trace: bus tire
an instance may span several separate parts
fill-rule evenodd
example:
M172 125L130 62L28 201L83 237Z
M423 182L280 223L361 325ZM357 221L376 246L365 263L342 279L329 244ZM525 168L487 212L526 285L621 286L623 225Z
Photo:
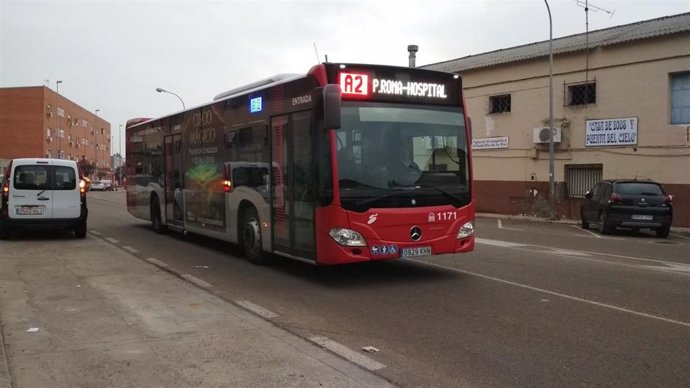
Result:
M249 207L242 213L242 224L239 238L241 248L243 251L245 256L252 264L263 265L269 263L269 255L262 251L261 244L261 235L260 222L257 211L254 207Z
M161 214L160 209L159 202L158 198L154 196L151 201L151 205L150 212L151 216L152 228L156 233L161 234L165 232L165 228L162 222Z

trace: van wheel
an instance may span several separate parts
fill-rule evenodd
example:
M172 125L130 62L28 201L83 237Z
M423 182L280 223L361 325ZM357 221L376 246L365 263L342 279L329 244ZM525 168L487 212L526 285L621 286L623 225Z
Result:
M1 230L0 231L0 240L10 240L12 236L11 233L11 232L12 231L3 229Z
M82 239L86 237L87 231L87 225L86 221L82 221L76 226L74 231L75 235L75 238Z
M261 232L258 214L255 208L252 207L245 210L242 219L242 228L240 232L240 244L246 258L251 262L258 265L267 264L270 260L268 255L261 250Z
M165 227L162 223L159 202L157 198L153 198L151 202L151 207L150 212L151 216L152 228L156 233L161 234L165 232Z

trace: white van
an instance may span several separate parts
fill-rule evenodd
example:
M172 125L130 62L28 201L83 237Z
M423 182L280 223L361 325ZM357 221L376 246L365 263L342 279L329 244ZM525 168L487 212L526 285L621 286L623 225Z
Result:
M12 159L6 170L4 179L2 183L2 193L0 211L0 238L5 239L10 238L12 230L21 229L73 229L77 238L82 238L86 237L88 211L86 203L86 185L76 161L57 159L35 158Z

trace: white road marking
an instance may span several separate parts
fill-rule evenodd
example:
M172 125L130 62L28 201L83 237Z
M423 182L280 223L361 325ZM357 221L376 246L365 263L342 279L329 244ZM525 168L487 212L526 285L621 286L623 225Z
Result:
M95 230L91 230L90 233L97 236L102 236L102 233Z
M601 235L597 234L586 229L583 229L575 225L570 225L570 226L579 230L583 232L585 232L592 236L599 238L603 238Z
M123 246L122 248L127 251L134 254L138 253L140 252L136 249L129 246Z
M686 273L690 274L690 265L682 264L667 264L667 267L649 266L642 266L643 268L647 268L656 270L672 272L679 272Z
M671 233L671 235L684 239L690 240L690 237L688 237L674 233Z
M504 241L479 238L475 238L475 242L481 244L496 246L508 248L518 247L522 247L529 246L526 244L516 243Z
M410 260L419 263L445 269L494 281L538 292L592 305L647 318L674 324L690 328L690 323L676 320L655 315L624 308L573 296L552 291L515 282L476 273L442 265L413 259Z
M208 289L214 287L209 283L204 281L192 275L188 274L182 274L181 277L198 286L205 289Z
M501 219L498 219L498 227L499 229L508 230L512 230L519 231L523 229L511 228L503 227Z
M104 239L114 244L119 243L119 240L112 238L109 237Z
M538 248L538 252L547 253L555 253L570 256L581 256L573 259L590 261L608 264L638 268L672 271L676 268L682 268L685 264L675 262L660 260L621 255L587 251L568 250L545 246L515 243L497 240L492 240L475 238L475 243L508 248L520 247L521 248L529 247ZM647 262L659 264L666 267L655 266L638 265L608 261L597 259L591 256L605 256L629 260ZM676 272L685 272L684 269Z
M237 304L265 318L269 319L278 317L279 315L271 311L253 303L249 301L243 300L234 302Z
M369 370L374 371L385 368L386 366L345 346L334 341L326 337L320 336L314 336L309 338L309 340L324 348L329 350L352 362L353 362Z
M577 256L590 257L591 255L589 254L577 251L562 249L557 249L553 248L549 250L549 252L554 253L561 255L572 256Z
M154 258L145 258L146 261L155 265L162 268L166 268L166 270L169 266L165 263L161 261Z

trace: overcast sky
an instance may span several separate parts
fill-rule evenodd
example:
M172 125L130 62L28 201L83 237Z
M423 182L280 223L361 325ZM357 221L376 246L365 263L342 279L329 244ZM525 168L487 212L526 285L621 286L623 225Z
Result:
M200 1L129 1L113 0L61 1L0 0L0 87L33 86L45 85L55 90L56 80L62 80L59 93L92 112L99 108L99 116L110 122L114 137L113 152L121 151L119 126L134 117L159 117L181 110L181 102L173 95L154 92L158 86L178 94L188 108L206 103L220 92L279 73L306 73L310 67L326 56L333 62L371 63L408 66L407 44L419 45L418 66L549 39L548 13L543 0L384 0ZM690 0L590 0L589 31L690 11ZM554 38L586 32L584 0L549 0L553 19Z

